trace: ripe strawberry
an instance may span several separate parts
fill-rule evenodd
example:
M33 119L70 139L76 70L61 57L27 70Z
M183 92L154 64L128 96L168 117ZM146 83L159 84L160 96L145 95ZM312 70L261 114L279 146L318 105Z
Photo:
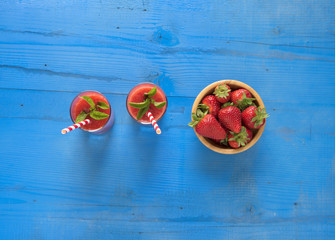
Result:
M220 110L218 116L220 122L223 126L236 133L239 133L241 130L241 113L239 109L237 107L233 106L229 106Z
M240 89L233 91L231 94L231 101L242 110L243 110L247 107L252 105L253 104L253 100L255 100L255 98L252 98L252 96L250 92L248 90L244 89Z
M250 142L253 136L252 131L249 129L243 126L242 125L240 133L229 132L228 137L228 141L229 145L233 148L237 148L245 146L246 144Z
M227 133L225 138L223 139L212 139L212 140L220 145L223 145L228 146L228 134L229 130L223 126L222 125L221 123L220 123L223 128L225 131Z
M242 112L242 118L243 124L249 128L253 129L257 129L261 127L265 122L267 117L269 117L270 116L266 113L264 107L263 109L260 107L256 108L255 106L251 106L247 108Z
M213 115L209 114L202 116L197 116L196 114L192 114L193 121L189 123L189 126L194 127L196 132L201 135L212 139L224 139L226 136L226 132L222 127L215 117Z
M215 89L214 94L218 102L219 101L220 103L224 103L229 101L231 96L231 91L230 87L226 84L222 83L223 84L219 84Z
M219 110L220 110L221 106L220 102L218 102L214 95L207 95L204 99L203 97L202 104L203 104L207 105L209 108L209 114L211 114L215 117L217 118Z
M229 129L225 128L227 127L222 126L222 124L220 123L223 128L224 129L226 133L226 137L223 139L213 139L213 141L221 145L229 146L228 145L228 135Z

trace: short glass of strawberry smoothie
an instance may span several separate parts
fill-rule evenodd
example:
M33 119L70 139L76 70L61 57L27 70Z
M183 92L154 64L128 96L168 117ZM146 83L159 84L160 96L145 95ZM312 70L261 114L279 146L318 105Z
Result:
M133 119L142 124L152 124L149 118L145 112L150 111L154 117L157 122L162 118L166 111L167 107L167 98L163 90L158 86L152 83L145 82L137 85L129 92L126 103L128 112ZM134 104L144 104L144 106L146 101L150 102L148 103L146 108L144 107L144 112L143 116L138 119L139 115L139 111L141 111L141 107L134 107ZM153 91L155 87L155 91Z
M97 134L101 134L106 132L113 126L114 122L114 113L106 97L97 91L93 91L89 90L91 91L86 91L82 92L76 96L72 102L70 109L70 113L72 121L76 123L86 119L88 119L92 122L81 127L82 130L92 133Z

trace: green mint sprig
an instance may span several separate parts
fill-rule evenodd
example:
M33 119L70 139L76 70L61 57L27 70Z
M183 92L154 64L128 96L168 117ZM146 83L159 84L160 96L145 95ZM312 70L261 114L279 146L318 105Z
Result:
M156 102L152 97L157 93L157 89L158 88L154 87L147 93L144 93L145 100L143 102L137 103L129 102L128 104L132 107L139 109L137 116L137 120L141 119L145 113L149 110L150 104L152 104L157 108L159 109L164 107L166 105L166 101L162 102Z
M82 121L86 119L88 115L92 118L96 120L101 120L109 117L109 114L108 114L98 111L99 107L101 109L109 109L109 105L102 101L97 102L97 104L95 104L93 100L88 96L83 96L79 98L81 98L88 102L90 106L89 112L83 111L78 115L75 121L75 123L81 122Z

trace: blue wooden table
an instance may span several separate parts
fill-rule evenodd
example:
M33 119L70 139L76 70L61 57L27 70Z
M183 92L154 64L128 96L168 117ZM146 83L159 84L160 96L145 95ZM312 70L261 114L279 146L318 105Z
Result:
M194 239L335 239L335 96L335 2L331 0L272 0L221 1L105 0L0 0L0 124L1 128L0 149L0 239ZM248 151L235 155L222 155L209 150L198 139L188 124L194 99L206 85L222 79L235 79L252 86L262 98L270 116L261 139ZM116 121L112 131L98 137L79 130L63 135L59 131L70 124L69 106L73 98L82 90L98 90L107 96L116 114ZM125 103L128 92L134 85L146 81L157 83L167 93L169 104L167 112L159 124L164 134L157 136L152 128L139 125L128 115Z

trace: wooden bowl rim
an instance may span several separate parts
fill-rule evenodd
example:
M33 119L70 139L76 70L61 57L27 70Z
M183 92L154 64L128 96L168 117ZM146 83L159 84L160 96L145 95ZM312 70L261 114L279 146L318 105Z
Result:
M235 80L226 79L224 80L217 81L211 84L206 87L199 93L194 102L192 108L192 113L196 112L197 107L201 101L206 95L211 94L216 86L222 83L228 84L230 86L237 86L239 87L234 90L241 88L247 89L253 96L256 100L257 105L263 107L261 108L265 108L264 104L262 100L258 94L253 88L246 84L242 82ZM234 149L222 148L212 144L211 142L202 136L197 133L194 128L194 131L199 140L208 148L216 152L223 154L235 154L243 152L247 150L253 146L259 139L261 136L263 132L265 127L266 122L262 127L258 129L258 130L251 141L244 147L241 147L237 149ZM192 117L191 115L191 120L193 120Z

